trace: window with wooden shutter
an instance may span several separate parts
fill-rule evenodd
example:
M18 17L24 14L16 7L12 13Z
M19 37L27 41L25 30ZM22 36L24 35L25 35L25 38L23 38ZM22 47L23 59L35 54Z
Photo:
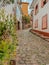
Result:
M35 23L35 28L38 28L38 20L36 20Z
M41 0L41 7L43 7L43 0Z
M49 0L41 0L41 7L43 7L48 1Z
M35 16L38 12L38 3L35 7Z
M47 29L47 15L45 15L44 17L43 15L42 22L42 29Z

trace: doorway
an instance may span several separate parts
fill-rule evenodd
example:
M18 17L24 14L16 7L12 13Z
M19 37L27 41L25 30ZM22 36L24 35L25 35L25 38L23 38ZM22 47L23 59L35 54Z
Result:
M18 30L20 30L20 22L18 20Z

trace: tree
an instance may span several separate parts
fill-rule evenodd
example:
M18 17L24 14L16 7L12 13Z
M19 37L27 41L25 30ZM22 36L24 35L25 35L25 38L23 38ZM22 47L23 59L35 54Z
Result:
M25 24L30 23L30 17L28 16L22 16L22 20L23 20Z

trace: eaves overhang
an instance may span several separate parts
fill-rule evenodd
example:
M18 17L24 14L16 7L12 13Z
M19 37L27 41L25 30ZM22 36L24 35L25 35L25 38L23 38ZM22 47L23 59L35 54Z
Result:
M33 0L30 6L30 9L33 9L34 7L34 6L38 0Z

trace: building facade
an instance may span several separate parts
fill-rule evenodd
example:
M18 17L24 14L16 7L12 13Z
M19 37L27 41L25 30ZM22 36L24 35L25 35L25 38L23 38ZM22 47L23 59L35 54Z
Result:
M31 4L30 8L34 10L33 13L33 28L34 30L39 32L46 36L49 36L49 0L33 0L32 4Z
M2 7L5 11L5 19L8 15L8 19L10 20L10 15L15 16L17 20L15 21L16 23L16 29L22 29L22 18L21 9L21 5L19 3L22 1L20 0L14 0L14 3L9 3L11 4L7 3L6 4L6 0L4 5L3 0L1 0L0 5L0 9L2 9Z
M25 23L26 22L23 18L28 17L28 7L29 3L27 2L22 1L21 4L21 8L22 14L22 29L25 29L27 27Z
M21 7L22 15L24 16L28 16L28 7L29 3L25 2L21 2Z
M16 10L16 15L18 22L17 24L19 25L17 26L19 30L21 29L22 30L24 26L24 24L22 20L22 16L28 16L28 4L30 3L24 2L20 1L22 0L17 0L17 4L16 7L17 5Z
M5 4L4 5L3 0L1 0L0 5L0 10L2 10L3 9L5 14L5 18L7 15L10 20L10 15L13 15L14 11L13 12L14 3L12 4L13 3L9 4L7 3ZM5 2L6 2L6 1L5 0Z
M16 11L17 22L18 26L17 24L18 30L22 30L22 15L21 6L20 2L21 4L21 0L17 0Z
M22 18L24 17L22 16L28 16L28 7L29 3L27 2L22 2L22 0L17 0L17 4L16 7L17 5L16 10L16 15L18 23L17 22L18 26L17 26L19 30L25 29L24 28L24 26L25 24Z

